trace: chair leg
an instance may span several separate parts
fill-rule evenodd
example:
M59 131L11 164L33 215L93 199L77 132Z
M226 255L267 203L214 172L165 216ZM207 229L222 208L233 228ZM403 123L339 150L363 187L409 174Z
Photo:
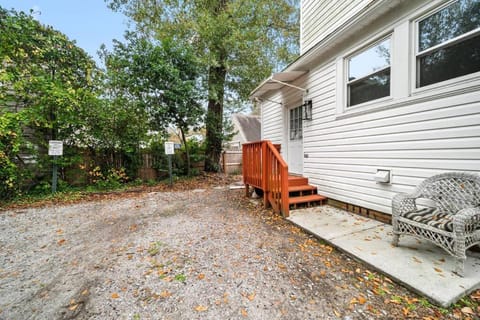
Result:
M461 258L456 258L455 268L454 273L455 273L461 277L464 277L464 268L465 260L467 259Z
M398 247L399 243L399 240L400 234L396 233L393 234L392 244L393 246Z

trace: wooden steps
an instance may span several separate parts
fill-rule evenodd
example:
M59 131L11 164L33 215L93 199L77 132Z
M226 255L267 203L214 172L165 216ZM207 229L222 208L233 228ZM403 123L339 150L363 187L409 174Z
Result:
M289 204L292 205L305 203L310 204L317 202L321 202L327 199L326 198L326 197L316 194L311 194L313 195L302 196L294 197L290 197L289 200Z
M300 176L294 176L290 175L289 174L288 179L289 186L297 186L308 185L308 178L307 178Z
M289 193L289 201L288 201L290 209L295 209L301 207L309 207L324 203L327 198L323 196L317 194L317 188L314 186L308 184L308 178L297 176L289 175L288 179L289 185L288 189Z

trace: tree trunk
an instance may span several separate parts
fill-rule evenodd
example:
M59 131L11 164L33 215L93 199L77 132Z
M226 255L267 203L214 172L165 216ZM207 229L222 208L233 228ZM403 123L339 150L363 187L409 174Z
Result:
M187 176L190 176L191 174L191 165L189 149L185 135L185 133L184 129L180 127L181 138L184 144L185 148L187 164Z
M224 92L224 87L226 79L226 75L227 71L225 66L226 54L220 53L219 66L212 66L209 68L208 89L209 93L207 114L206 121L206 141L205 164L205 172L218 172L220 167L219 164L222 148L223 134L223 114Z

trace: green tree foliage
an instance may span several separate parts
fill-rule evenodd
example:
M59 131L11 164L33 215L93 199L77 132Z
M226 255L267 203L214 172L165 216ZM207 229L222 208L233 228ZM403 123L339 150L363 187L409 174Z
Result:
M25 117L24 126L29 128L29 138L40 151L44 151L49 139L64 140L69 146L85 138L87 124L86 119L81 117L87 115L98 102L95 90L91 80L92 76L96 71L94 62L82 49L78 47L63 34L50 27L41 24L30 16L22 12L8 11L0 8L0 113L4 114L23 110ZM37 159L37 167L49 164L47 157ZM63 157L66 163L74 158Z
M22 131L21 127L24 121L24 116L20 113L7 113L5 114L0 114L0 199L9 198L13 196L19 191L22 180L23 171L19 164L20 160L19 155L23 142Z
M194 46L197 54L201 59L205 68L203 72L208 91L208 107L206 120L207 136L206 162L205 169L209 171L217 171L222 146L223 132L223 112L225 95L232 92L237 99L246 100L249 92L263 79L295 56L298 49L298 0L126 0L106 0L114 10L122 11L134 21L138 32L158 39L172 38L175 42Z
M110 97L115 105L132 105L130 113L135 114L136 120L143 119L138 124L147 124L150 129L160 132L165 136L168 128L174 126L180 130L182 140L186 149L188 174L190 174L190 156L186 139L187 132L202 122L204 111L200 103L201 97L198 89L199 83L199 75L198 62L191 48L168 40L158 41L153 41L143 37L138 37L132 33L126 33L126 43L115 41L112 53L103 50L107 72L107 85L110 93Z

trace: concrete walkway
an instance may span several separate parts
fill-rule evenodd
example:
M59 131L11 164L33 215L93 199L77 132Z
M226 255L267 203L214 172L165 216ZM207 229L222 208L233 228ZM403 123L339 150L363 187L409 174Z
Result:
M392 226L366 218L329 206L318 207L291 211L289 220L300 227L364 262L393 279L432 301L433 303L446 307L457 301L463 296L480 287L480 254L472 253L468 256L465 267L465 277L461 278L453 273L454 265L454 259L443 250L428 242L419 240L410 236L400 236L400 247L393 247L390 242L392 237Z

